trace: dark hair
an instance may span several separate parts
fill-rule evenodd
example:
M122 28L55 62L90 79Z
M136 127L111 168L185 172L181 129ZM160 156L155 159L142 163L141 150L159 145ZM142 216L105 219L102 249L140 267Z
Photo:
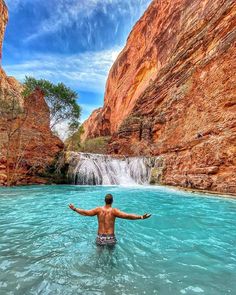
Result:
M112 204L113 202L113 196L111 194L107 194L105 197L105 202L108 206L108 204Z

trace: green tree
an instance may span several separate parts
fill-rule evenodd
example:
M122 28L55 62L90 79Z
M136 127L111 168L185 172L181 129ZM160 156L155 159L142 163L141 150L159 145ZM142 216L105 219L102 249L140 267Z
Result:
M62 83L54 84L52 82L42 79L38 80L32 77L26 77L24 83L25 88L24 89L23 96L28 96L37 88L41 89L45 96L45 98L50 110L50 115L51 129L54 129L54 127L64 121L68 121L68 125L79 128L79 121L81 113L81 109L76 100L78 97L77 93L66 86Z

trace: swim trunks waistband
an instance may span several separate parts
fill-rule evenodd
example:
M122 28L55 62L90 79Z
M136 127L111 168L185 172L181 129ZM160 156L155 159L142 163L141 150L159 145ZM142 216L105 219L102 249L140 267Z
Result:
M96 244L99 245L112 245L116 244L117 241L115 235L113 234L98 234L96 240Z

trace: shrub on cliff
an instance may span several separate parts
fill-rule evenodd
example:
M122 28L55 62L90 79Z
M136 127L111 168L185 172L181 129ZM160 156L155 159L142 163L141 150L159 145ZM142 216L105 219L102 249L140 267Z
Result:
M85 142L81 144L80 151L82 152L95 153L102 154L106 154L107 152L107 147L110 140L110 137L96 137L98 138L89 139L85 141Z
M24 96L28 96L37 88L41 89L44 92L45 98L50 110L50 120L52 129L57 125L63 122L63 121L67 121L69 125L74 128L79 126L79 121L81 113L81 109L76 100L78 97L77 93L66 86L62 83L54 84L52 82L42 79L38 80L32 77L26 77L24 84L25 88L23 94Z
M65 146L67 151L80 151L81 149L81 135L82 135L84 131L83 130L83 126L81 126L75 130L74 129L72 125L69 131L70 131L70 133L68 137L65 141Z
M80 126L80 127L76 129L76 130L72 128L70 129L70 133L68 137L65 141L65 146L67 151L85 152L89 153L93 153L104 154L107 152L107 148L110 137L99 137L91 139L87 139L86 141L82 142L81 140L81 136L84 132L83 125Z

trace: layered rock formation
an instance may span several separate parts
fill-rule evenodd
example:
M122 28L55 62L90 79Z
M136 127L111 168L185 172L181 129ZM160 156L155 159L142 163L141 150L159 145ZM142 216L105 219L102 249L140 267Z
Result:
M21 95L23 89L21 84L12 77L7 77L0 65L0 83L1 99L10 100L9 93L13 94L23 111L23 112L11 120L7 117L0 117L0 185L6 185L7 179L11 179L12 184L42 183L46 183L47 179L38 176L44 174L47 167L53 164L57 156L63 148L63 144L60 139L53 135L50 129L50 116L49 109L45 101L43 93L38 89L29 97L24 99ZM0 11L1 15L0 24L0 55L1 53L2 43L4 32L8 17L7 8L3 0L0 0ZM12 128L14 134L9 141L10 128Z
M0 24L0 59L1 61L2 53L2 48L3 40L5 29L8 19L8 11L4 1L2 0L0 2L0 13L1 17Z
M110 71L106 87L104 107L94 112L84 125L85 132L83 139L108 135L112 136L109 152L130 155L152 155L157 156L156 173L155 181L165 184L230 193L236 193L236 59L235 43L236 37L236 5L234 0L178 0L174 1L154 0L132 31L123 50Z

